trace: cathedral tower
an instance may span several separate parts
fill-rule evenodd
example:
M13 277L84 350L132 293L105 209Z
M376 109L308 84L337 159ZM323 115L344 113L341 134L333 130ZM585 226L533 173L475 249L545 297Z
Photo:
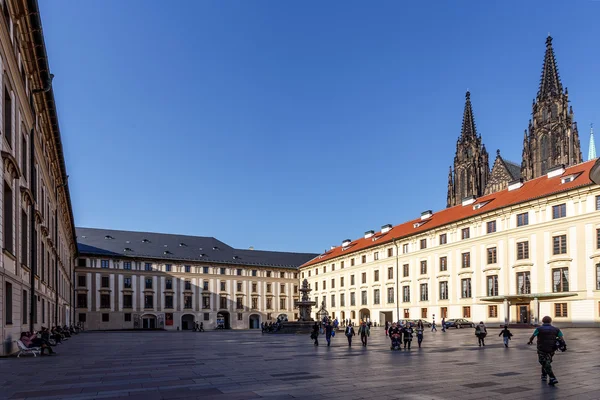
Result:
M467 91L462 126L461 134L457 141L456 154L454 160L454 169L450 168L448 179L447 208L461 203L463 198L470 196L474 196L478 197L484 194L485 189L489 175L489 165L488 154L482 142L481 136L477 135L470 97L470 92Z
M523 158L521 168L521 176L526 180L534 179L545 174L552 168L559 165L569 166L582 162L582 157L579 138L576 124L573 119L574 115L572 109L568 103L568 90L563 88L560 79L552 45L552 39L549 35L546 41L546 49L539 90L533 103L532 118L529 123L528 129L525 133L523 148Z

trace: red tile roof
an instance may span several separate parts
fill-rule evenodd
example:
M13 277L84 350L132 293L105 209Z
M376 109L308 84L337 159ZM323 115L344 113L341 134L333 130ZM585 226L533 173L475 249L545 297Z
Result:
M372 247L391 242L395 239L405 238L411 236L478 215L502 208L574 189L593 184L589 177L589 173L595 162L594 160L566 168L563 174L550 178L545 175L524 183L522 187L511 191L507 189L478 198L474 203L467 206L459 205L436 212L429 218L423 221L419 218L394 226L391 230L385 233L378 232L370 238L360 238L353 241L343 249L340 245L303 264L300 268L306 267ZM561 183L561 178L569 175L579 175L572 182ZM473 205L487 203L479 209L474 209ZM414 223L426 222L415 228Z

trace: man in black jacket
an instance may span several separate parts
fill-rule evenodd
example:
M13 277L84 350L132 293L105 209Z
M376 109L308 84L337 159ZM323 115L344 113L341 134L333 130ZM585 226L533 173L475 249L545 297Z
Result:
M556 343L558 338L562 338L563 335L559 328L557 328L551 325L552 320L550 316L546 316L542 319L543 325L535 329L534 333L530 338L528 343L530 346L533 342L533 339L537 337L537 346L538 360L542 367L541 381L546 381L550 376L549 385L554 385L558 383L551 366L552 360L556 350Z

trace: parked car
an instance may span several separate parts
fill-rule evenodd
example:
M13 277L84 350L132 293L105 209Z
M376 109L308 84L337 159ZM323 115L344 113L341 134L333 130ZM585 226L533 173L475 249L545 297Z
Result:
M474 328L475 325L472 322L465 319L447 319L445 322L446 328L450 328L453 327L458 329L459 328Z
M420 319L422 322L424 326L429 328L433 325L432 324L431 322L424 319ZM409 321L415 326L418 324L419 320L419 319L414 319Z

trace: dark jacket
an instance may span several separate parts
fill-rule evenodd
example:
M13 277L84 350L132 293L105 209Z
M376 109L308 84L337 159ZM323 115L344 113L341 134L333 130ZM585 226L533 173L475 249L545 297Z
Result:
M544 324L538 327L534 333L537 338L537 350L542 352L549 353L556 351L556 341L559 336L562 336L560 329L553 326L549 324Z
M327 337L331 336L333 330L333 326L331 324L327 324L326 326L325 324L325 333Z
M509 337L509 338L513 336L513 335L508 328L504 328L500 333L498 336Z

